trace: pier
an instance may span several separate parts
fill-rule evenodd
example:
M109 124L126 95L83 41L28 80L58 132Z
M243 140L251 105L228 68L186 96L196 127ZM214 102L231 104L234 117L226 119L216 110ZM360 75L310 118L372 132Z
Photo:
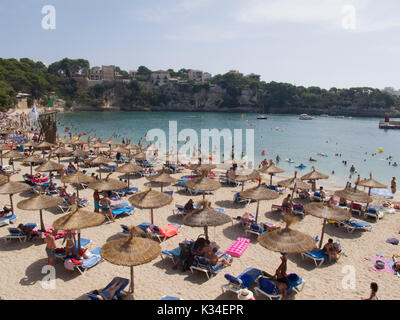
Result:
M382 120L380 121L379 122L379 128L382 129L400 129L400 121L389 121L387 122L383 120Z

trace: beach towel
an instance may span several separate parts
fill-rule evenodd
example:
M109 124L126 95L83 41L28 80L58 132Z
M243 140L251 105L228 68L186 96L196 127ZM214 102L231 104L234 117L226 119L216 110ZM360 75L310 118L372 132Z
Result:
M170 224L168 224L168 225L162 228L158 228L159 232L166 238L169 238L178 234L179 229L178 226Z
M380 189L372 188L371 191L371 195L381 196L386 198L390 199L394 198L394 196L392 192L390 190L386 189Z
M398 245L399 244L399 240L395 238L390 238L386 240L386 242L394 245Z
M372 265L373 263L372 269L376 271L386 272L392 274L394 274L393 268L390 262L390 260L382 257L377 256L373 256L372 258L371 256ZM376 263L377 261L381 261L384 263L384 267L381 269L376 268Z
M228 254L232 256L239 257L242 255L249 245L250 239L246 238L239 238L241 237L237 238L235 242L230 246L226 252Z

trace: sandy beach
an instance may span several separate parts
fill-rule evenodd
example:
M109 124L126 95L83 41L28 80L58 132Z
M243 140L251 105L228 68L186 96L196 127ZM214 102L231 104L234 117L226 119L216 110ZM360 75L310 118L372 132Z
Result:
M396 275L372 270L371 256L381 254L388 258L399 252L396 246L386 243L387 238L398 237L399 227L399 213L384 216L378 223L368 220L373 226L372 232L359 232L349 233L332 225L327 226L325 239L332 238L340 243L345 254L337 263L331 265L326 262L322 267L316 268L312 260L302 260L300 254L288 254L288 272L300 275L307 283L300 293L288 295L287 299L321 299L328 300L365 298L369 296L369 282L376 281L379 286L378 299L399 299L400 295L397 290L400 279ZM84 293L105 287L115 276L129 278L129 268L116 266L105 261L81 275L78 271L67 271L59 259L56 263L56 289L43 289L41 282L43 277L42 268L48 263L43 240L39 239L22 243L16 240L6 242L3 238L0 242L0 257L3 262L3 271L0 275L0 280L4 285L0 291L0 296L4 299L34 300L39 299L87 299ZM249 246L240 258L234 258L231 266L224 269L215 276L208 280L205 274L197 272L193 274L174 269L171 261L158 258L147 264L135 268L135 293L125 298L138 300L159 299L164 295L175 296L187 300L237 299L233 293L222 293L221 288L226 282L223 274L239 275L248 265L274 274L280 262L280 255L264 248L257 243L257 237L253 236ZM119 238L120 224L137 225L143 222L150 222L150 210L136 209L133 215L117 218L116 223L105 223L97 227L83 230L82 237L92 240L89 248L94 249L108 241ZM224 186L213 194L206 197L214 206L223 208L232 217L240 216L245 212L255 212L256 203L252 203L247 206L235 205L232 200L235 192L241 191L241 187ZM165 189L174 191L173 202L168 206L155 210L155 224L162 226L172 222L181 223L183 218L179 215L172 215L176 204L184 205L191 197L196 201L201 200L201 196L190 196L184 192L178 192L176 187L170 186ZM224 252L237 237L246 237L245 233L240 224L234 223L210 229L210 239L216 242ZM180 242L186 239L194 240L203 232L202 228L192 228L184 225L179 234L161 243L162 249L170 250L176 248ZM282 213L271 212L271 204L281 204L283 196L276 200L260 202L260 220L284 226ZM308 215L292 227L315 237L321 234L322 220ZM16 209L17 218L12 226L29 222L40 224L39 213ZM343 268L350 265L355 268L356 284L355 289L342 289ZM46 227L61 216L61 211L56 208L44 211L44 220ZM92 189L80 190L80 196L89 200L88 210L94 210ZM147 180L142 177L131 179L131 183L142 191L147 189ZM20 173L12 176L12 181L22 181L22 174L29 172L29 167L17 166L22 168ZM15 203L34 195L26 192L13 197ZM328 190L337 190L340 186L329 185L329 179L320 183ZM0 201L1 206L9 204L9 197L1 194ZM7 226L0 227L0 238L8 234ZM182 173L173 175L177 178L191 173L187 170ZM257 185L254 183L246 183L245 189ZM128 202L126 197L114 203ZM273 181L279 181L284 176L276 176ZM118 178L121 174L113 173L111 177ZM60 186L59 176L54 181ZM62 240L57 240L57 246L61 246ZM266 299L257 294L256 299ZM89 168L90 173L98 168ZM70 185L67 190L73 191Z

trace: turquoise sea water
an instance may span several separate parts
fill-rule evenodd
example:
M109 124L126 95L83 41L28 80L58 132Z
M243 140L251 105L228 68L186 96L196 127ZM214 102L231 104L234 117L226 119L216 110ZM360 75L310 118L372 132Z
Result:
M114 133L121 136L112 139L121 142L123 137L128 137L135 143L149 131L154 128L159 128L164 130L168 136L169 121L177 121L178 131L187 128L193 129L200 135L200 129L227 128L231 130L236 129L254 129L255 160L258 164L264 157L260 154L264 149L268 154L266 159L274 159L278 153L282 161L277 165L286 171L286 175L291 175L295 167L301 163L307 166L304 170L300 170L299 176L308 172L313 165L320 171L330 175L335 180L345 184L349 179L349 169L353 164L362 178L368 176L371 171L375 179L390 186L390 181L394 175L398 181L400 169L400 130L383 130L378 128L379 118L352 118L316 117L312 120L307 121L298 119L297 115L268 115L268 120L256 120L257 114L218 113L168 112L72 112L58 115L59 122L59 135L63 138L65 126L69 126L74 134L81 132L96 132L96 136L108 140ZM399 162L398 168L391 165L386 159L391 154L393 162ZM296 163L290 164L284 160L290 158ZM319 156L318 153L326 153L328 157ZM310 157L314 158L318 162L309 162ZM347 167L342 163L343 159L347 161ZM342 157L336 157L335 153L340 153ZM379 153L379 148L383 148L383 153ZM333 169L335 174L331 175Z

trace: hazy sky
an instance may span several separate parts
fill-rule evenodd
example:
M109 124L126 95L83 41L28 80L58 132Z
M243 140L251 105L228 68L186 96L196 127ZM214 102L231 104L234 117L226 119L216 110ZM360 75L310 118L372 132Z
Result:
M203 70L215 74L237 69L246 74L253 72L261 75L263 81L278 81L307 86L315 85L326 88L333 87L369 86L381 88L388 86L400 87L400 2L396 0L172 0L117 0L113 1L97 0L0 0L0 58L17 58L28 57L48 64L66 57L88 59L92 66L114 64L128 71L144 64L152 70L190 68ZM42 9L47 4L56 8L56 30L46 30L42 28Z

